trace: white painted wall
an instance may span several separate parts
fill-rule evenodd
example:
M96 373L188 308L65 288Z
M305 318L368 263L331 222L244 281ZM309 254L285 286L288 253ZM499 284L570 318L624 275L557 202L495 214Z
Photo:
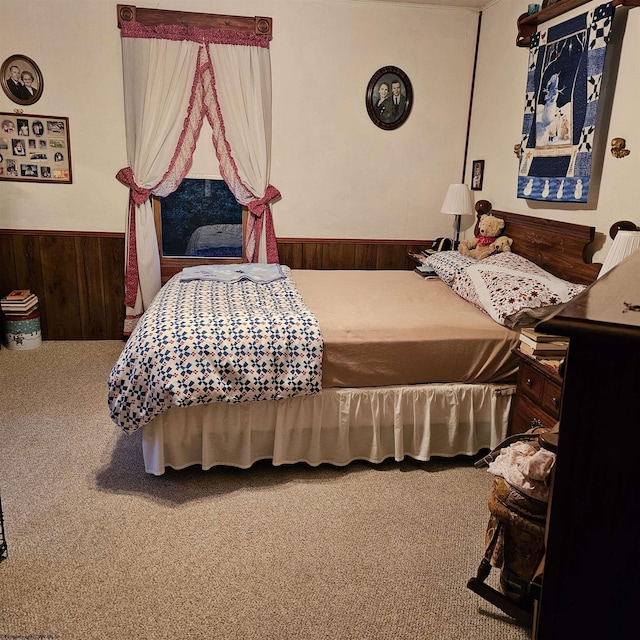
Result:
M22 106L10 101L4 92L0 90L0 112L12 112L17 108L28 114L68 116L73 170L73 183L64 185L0 181L0 228L50 230L72 230L123 231L127 192L115 179L116 172L125 165L124 119L120 43L114 2L70 0L26 0L16 3L9 0L0 0L0 58L2 62L12 54L22 54L36 62L44 77L44 91L40 100L33 105Z
M272 182L284 196L273 208L276 232L281 237L389 238L410 239L450 235L453 221L439 211L448 184L461 179L478 13L469 10L384 4L375 2L320 0L155 0L140 6L242 15L270 15L275 20L272 46L273 112ZM45 81L43 97L24 113L69 117L74 184L60 185L0 181L0 228L123 232L128 191L114 179L118 170L127 165L124 135L120 40L114 0L0 0L0 62L16 52L32 58L40 67ZM368 80L380 67L396 65L406 72L413 84L414 104L409 120L394 132L375 128L365 110L365 94ZM0 92L0 111L9 112L18 106Z
M626 33L613 30L612 39L622 39L617 81L610 94L611 106L611 119L604 122L602 131L605 148L596 149L595 155L601 159L602 169L599 197L583 205L544 203L516 198L518 162L512 147L520 141L528 56L528 49L515 47L517 17L526 10L526 1L499 0L490 5L482 14L482 31L474 99L467 171L469 176L472 159L485 159L485 168L483 190L474 194L491 201L496 209L595 226L598 232L597 245L603 248L595 253L594 261L603 261L610 245L609 228L617 220L630 220L640 225L640 210L637 184L640 173L640 127L638 123L638 106L640 99L640 8L627 11ZM608 144L613 137L624 137L632 154L622 159L616 159L610 153ZM548 26L579 14L602 3L595 0L543 25ZM618 7L614 27L620 26L619 18L624 9ZM472 229L466 228L466 236L472 235Z

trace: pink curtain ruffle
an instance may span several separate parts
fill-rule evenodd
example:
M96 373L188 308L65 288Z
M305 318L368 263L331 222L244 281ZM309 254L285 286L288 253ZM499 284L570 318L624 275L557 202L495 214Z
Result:
M185 40L205 44L224 44L261 47L268 48L272 35L261 35L238 31L233 29L203 29L196 27L185 27L178 25L165 25L149 26L134 21L122 23L121 28L121 37L148 38L181 41Z

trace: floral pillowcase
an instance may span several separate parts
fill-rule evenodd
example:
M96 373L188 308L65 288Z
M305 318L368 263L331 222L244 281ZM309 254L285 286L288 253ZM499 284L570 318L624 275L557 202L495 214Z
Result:
M542 308L553 307L567 302L586 289L584 285L572 283L554 276L527 259L514 253L506 252L497 254L468 266L461 272L457 274L451 286L458 295L484 311L500 324L510 326L521 324L520 319L527 316L531 319L540 318Z

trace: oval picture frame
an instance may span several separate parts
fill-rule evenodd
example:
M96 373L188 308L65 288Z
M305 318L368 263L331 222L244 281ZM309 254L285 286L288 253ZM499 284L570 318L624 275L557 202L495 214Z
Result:
M26 56L20 54L16 54L9 57L5 60L0 68L0 83L4 92L10 100L21 105L31 105L38 101L42 95L44 84L43 78L40 70L36 63ZM19 82L16 84L14 80L15 69L19 70ZM29 77L30 75L32 91L27 86L29 83ZM26 75L25 79L27 83L22 83L23 75Z
M374 73L367 86L365 100L368 115L374 124L383 130L394 130L406 122L412 108L413 98L412 85L407 75L400 69L394 66L384 66ZM398 97L397 106L393 99L396 95ZM386 85L386 92L383 86Z

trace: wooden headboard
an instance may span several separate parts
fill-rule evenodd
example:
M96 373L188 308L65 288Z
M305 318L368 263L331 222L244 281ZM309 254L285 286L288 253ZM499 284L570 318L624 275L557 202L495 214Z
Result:
M493 210L491 203L485 200L481 200L476 203L478 221L482 214L490 213L506 221L503 234L513 239L512 251L530 260L556 276L575 283L590 284L596 279L602 264L587 262L585 258L587 246L595 240L595 227L532 217L525 215ZM473 234L478 232L477 223Z

